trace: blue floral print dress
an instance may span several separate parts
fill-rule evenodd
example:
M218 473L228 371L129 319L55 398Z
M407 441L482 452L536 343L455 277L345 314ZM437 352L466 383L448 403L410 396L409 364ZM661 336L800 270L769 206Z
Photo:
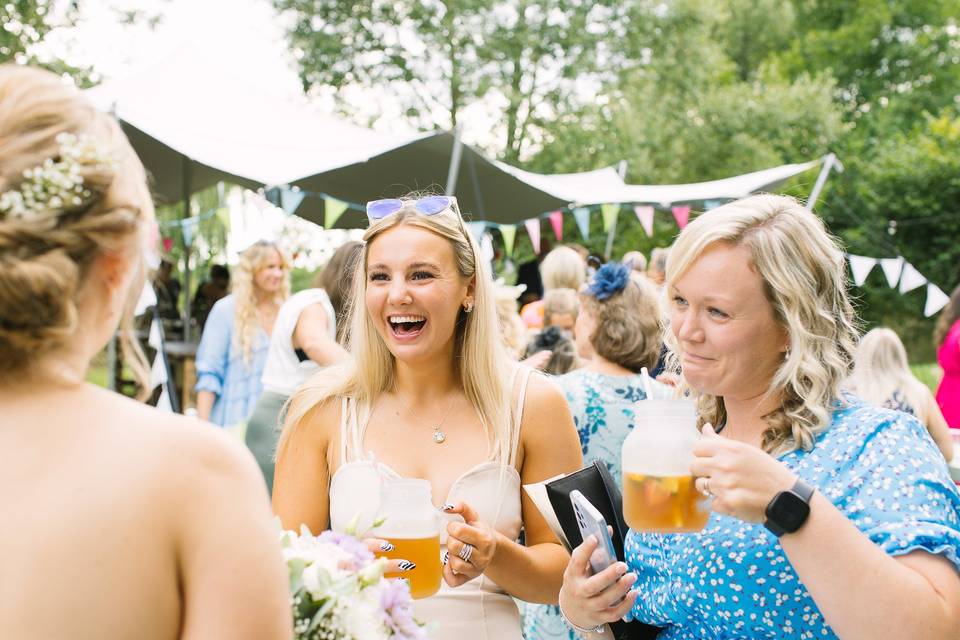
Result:
M636 403L647 398L641 375L615 376L580 369L553 379L564 393L570 407L579 436L585 465L601 460L605 462L613 478L621 484L621 446L632 428ZM524 635L529 640L575 640L579 637L563 621L556 606L540 605L526 605L524 613ZM660 398L670 394L670 389L659 383L651 382L655 397Z
M639 576L635 586L640 595L631 613L636 618L664 628L658 640L688 640L714 638L836 639L775 537L762 526L714 513L703 531L697 534L647 534L630 531L625 544L628 565ZM845 407L835 410L830 427L819 435L811 452L796 451L778 457L792 471L827 497L860 531L892 557L920 550L943 556L960 570L960 492L950 479L944 460L922 423L903 413L869 406L850 397Z

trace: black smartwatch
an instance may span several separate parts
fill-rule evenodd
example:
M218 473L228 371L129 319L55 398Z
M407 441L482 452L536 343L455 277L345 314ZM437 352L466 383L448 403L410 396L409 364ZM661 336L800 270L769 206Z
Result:
M765 512L766 520L763 525L778 538L785 534L793 533L800 529L807 519L810 512L809 504L815 489L798 478L795 484L790 490L778 492L768 505Z

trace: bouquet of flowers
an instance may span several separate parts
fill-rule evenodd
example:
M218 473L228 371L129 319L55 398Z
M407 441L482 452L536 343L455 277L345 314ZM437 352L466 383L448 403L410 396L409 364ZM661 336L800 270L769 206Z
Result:
M282 531L281 541L290 579L295 640L426 640L426 629L414 619L408 583L401 579L389 580L383 577L386 559L376 559L363 543L352 536L326 531L315 537L306 527L302 527L299 535L292 531Z

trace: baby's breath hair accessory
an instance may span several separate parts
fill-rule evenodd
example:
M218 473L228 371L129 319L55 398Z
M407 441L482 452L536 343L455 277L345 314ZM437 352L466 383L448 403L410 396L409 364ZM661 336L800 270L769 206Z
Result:
M0 218L5 217L13 219L31 219L52 211L80 206L92 196L91 192L85 188L82 173L84 167L110 165L114 162L99 146L95 139L85 134L79 136L65 132L55 137L60 149L57 158L48 158L40 165L23 172L23 180L18 187L0 194Z

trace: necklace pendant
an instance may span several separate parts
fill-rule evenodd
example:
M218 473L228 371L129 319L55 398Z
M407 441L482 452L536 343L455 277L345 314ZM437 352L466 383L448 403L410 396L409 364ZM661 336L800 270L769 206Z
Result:
M433 438L434 442L438 444L442 444L446 439L445 434L438 428L434 430Z

